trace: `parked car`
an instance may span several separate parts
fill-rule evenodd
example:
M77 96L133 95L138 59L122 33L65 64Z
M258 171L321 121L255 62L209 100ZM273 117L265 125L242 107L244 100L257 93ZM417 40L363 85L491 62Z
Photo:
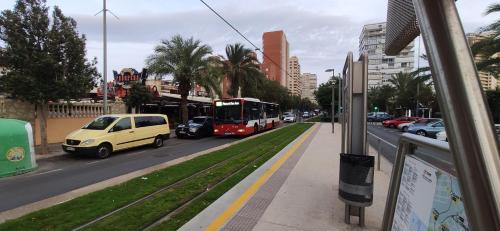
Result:
M293 114L287 114L284 118L283 120L286 124L287 122L289 123L296 122L296 116Z
M370 112L369 114L368 112L367 121L370 122L381 122L385 120L391 119L393 117L386 112Z
M408 132L411 133L423 136L434 138L436 138L436 134L439 132L444 131L445 127L444 126L444 122L442 121L436 121L438 122L434 122L425 124L413 124L413 125L409 127Z
M402 123L397 126L398 129L404 132L407 132L409 127L413 124L424 124L439 121L441 121L441 119L437 118L420 118L422 119L418 119L417 121L405 123Z
M95 155L99 158L107 158L112 152L143 145L151 145L156 148L163 146L163 141L171 136L167 116L159 114L125 114L123 115L106 115L98 117L80 129L69 134L62 145L63 150L69 153L78 153Z
M444 141L448 142L447 135L445 130L442 131L437 133L436 135L436 139L443 141ZM500 142L500 124L495 124L495 129L497 137L497 141Z
M186 123L178 125L175 131L176 136L179 138L192 137L199 138L207 136L211 136L213 133L213 121L212 117L208 116L197 116L199 117L194 117Z
M407 123L414 122L419 119L421 118L419 117L408 117L404 116L395 119L387 120L383 121L382 124L384 127L388 127L397 128L398 125L403 123Z
M449 141L447 139L446 131L444 130L442 131L437 133L436 135L436 139L442 141L447 141L445 142Z
M310 116L309 112L303 112L302 117L305 118L309 118Z
M289 115L294 115L293 112L284 112L282 116L282 120L284 120L285 117Z

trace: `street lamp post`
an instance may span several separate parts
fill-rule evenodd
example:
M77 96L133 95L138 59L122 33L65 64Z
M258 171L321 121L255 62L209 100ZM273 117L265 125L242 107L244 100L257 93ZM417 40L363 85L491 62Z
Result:
M335 107L335 82L333 82L332 87L332 101L331 105L332 109L331 108L332 118L332 133L334 133L334 125ZM332 81L334 77L334 68L325 70L325 72L332 72Z

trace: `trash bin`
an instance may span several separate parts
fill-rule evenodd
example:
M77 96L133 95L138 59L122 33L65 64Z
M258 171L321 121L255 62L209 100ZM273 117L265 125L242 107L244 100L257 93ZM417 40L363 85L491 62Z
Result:
M374 168L374 157L366 155L344 154L342 153L340 157L339 192L339 198L346 204L359 207L366 207L371 205L373 201L373 190Z
M21 174L33 170L37 167L35 157L33 134L31 124L27 122L13 119L0 119L0 177L15 175Z

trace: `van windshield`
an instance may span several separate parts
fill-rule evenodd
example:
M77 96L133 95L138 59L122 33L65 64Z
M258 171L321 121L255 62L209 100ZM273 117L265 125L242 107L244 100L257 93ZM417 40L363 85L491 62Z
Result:
M82 128L82 129L97 130L103 130L105 129L117 119L117 117L100 117L98 118L97 118L93 121L87 125Z

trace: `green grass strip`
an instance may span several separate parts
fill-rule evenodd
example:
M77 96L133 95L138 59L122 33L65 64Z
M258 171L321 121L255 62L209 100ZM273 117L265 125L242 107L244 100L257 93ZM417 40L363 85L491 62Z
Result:
M240 158L232 159L223 165L219 166L207 173L192 179L184 184L177 186L139 204L132 206L113 215L87 228L87 230L112 230L119 226L123 230L138 230L146 227L182 205L186 202L206 191L207 189L216 184L253 161L263 155L271 156L280 151L287 144L294 140L297 136L303 132L302 126L297 126L290 129L291 130L278 138L269 139L260 144L258 147ZM140 219L133 219L137 218L137 214L141 214Z
M161 188L208 168L237 154L251 150L274 137L285 133L289 133L296 129L305 125L296 125L288 127L243 142L218 151L213 152L176 165L145 175L149 179L143 180L139 177L118 185L94 192L61 204L55 206L31 213L22 217L0 224L0 230L68 230L88 222L98 217L154 192ZM138 214L134 219L142 219L142 214Z
M154 227L153 226L153 231L168 230L177 230L194 217L215 201L224 194L259 167L275 155L277 153L268 153L265 157L260 159L251 166L247 166L241 170L241 171L227 179L220 184L215 187L207 193L201 197L197 199L178 213L174 215L168 220ZM313 125L309 125L311 126L304 127L304 131L308 128ZM280 150L285 147L288 143L282 146Z

